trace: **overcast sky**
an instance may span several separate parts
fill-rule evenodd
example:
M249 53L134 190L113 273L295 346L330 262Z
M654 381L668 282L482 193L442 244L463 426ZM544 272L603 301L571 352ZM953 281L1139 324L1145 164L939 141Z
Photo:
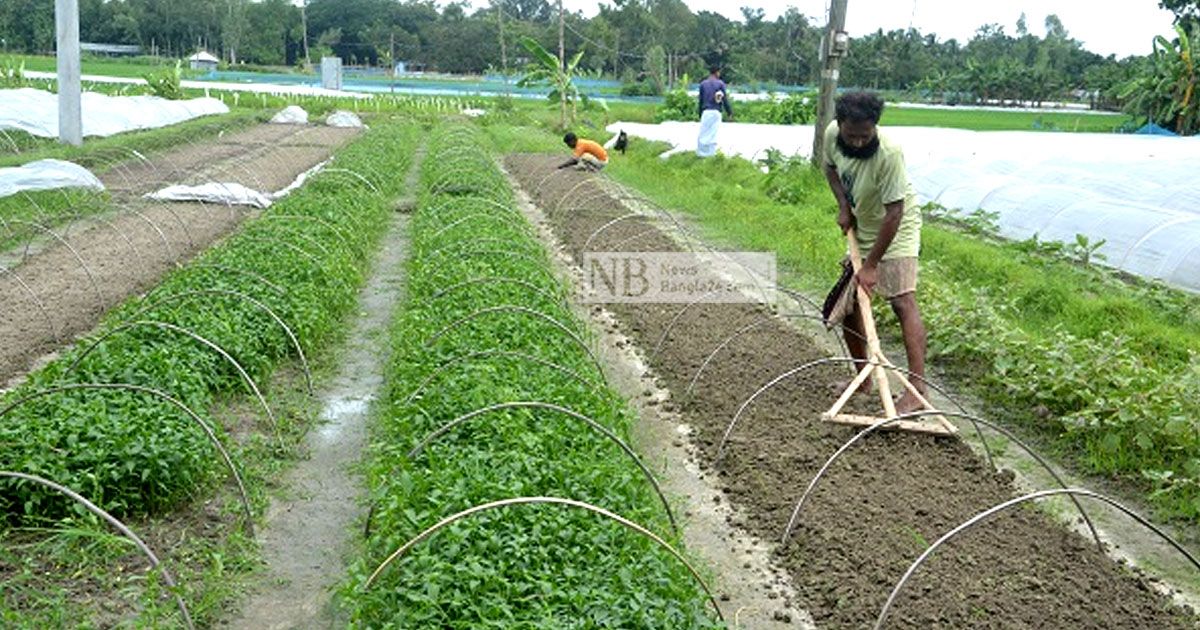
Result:
M1026 15L1028 27L1033 35L1044 36L1044 19L1049 14L1057 14L1072 37L1083 42L1086 49L1104 55L1115 54L1119 57L1135 54L1143 55L1151 52L1154 35L1171 35L1172 13L1158 7L1159 0L975 0L848 0L847 29L853 38L882 28L886 30L914 27L926 34L935 33L943 40L953 38L965 43L982 24L998 23L1004 26L1006 34L1015 34L1015 23L1023 11ZM683 0L695 13L704 10L720 13L732 19L741 19L740 5L764 9L768 18L773 18L792 6L824 25L827 0ZM600 3L594 0L563 0L567 11L581 11L589 17L596 14ZM486 0L472 0L473 6L482 7L491 4Z

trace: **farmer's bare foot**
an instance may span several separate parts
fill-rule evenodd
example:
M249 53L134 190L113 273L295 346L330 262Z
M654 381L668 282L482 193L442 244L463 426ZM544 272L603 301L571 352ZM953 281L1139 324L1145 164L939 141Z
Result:
M907 390L895 404L896 411L898 415L916 412L925 408L924 404L915 396Z
M829 387L832 394L839 397L843 392L849 388L854 381L851 379L831 383ZM871 393L872 381L869 377L859 386L854 395L861 395Z

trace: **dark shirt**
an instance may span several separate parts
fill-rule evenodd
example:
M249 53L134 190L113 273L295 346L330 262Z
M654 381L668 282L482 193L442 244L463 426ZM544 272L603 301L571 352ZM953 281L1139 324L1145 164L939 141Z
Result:
M719 110L723 108L728 115L733 115L728 96L726 85L721 79L710 76L699 84L699 111L701 116L705 110ZM719 92L721 96L719 103L716 96Z

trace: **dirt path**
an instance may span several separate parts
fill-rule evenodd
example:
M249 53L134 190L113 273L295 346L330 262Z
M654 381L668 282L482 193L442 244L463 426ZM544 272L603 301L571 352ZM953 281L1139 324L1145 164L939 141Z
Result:
M679 306L612 304L623 332L644 349L656 347L673 320L675 326L649 362L682 409L706 468L720 477L723 492L745 519L740 524L764 540L778 540L798 497L822 463L856 431L820 422L819 415L833 401L827 386L844 375L844 369L815 370L805 377L785 380L757 400L743 416L722 462L714 467L717 443L742 401L764 384L788 370L827 355L811 340L756 305L700 304L682 313ZM809 610L819 627L870 628L895 581L930 542L971 516L1015 495L1010 474L995 473L961 441L904 434L879 434L854 448L830 471L807 506L791 543L771 553L790 573L800 607ZM1191 628L1194 618L1076 534L1056 524L1037 510L1014 510L956 540L932 558L909 583L890 617L888 628ZM586 242L600 226L629 211L608 190L573 172L552 173L553 157L510 156L507 167L550 215L550 222L578 264ZM677 244L644 220L626 220L607 229L590 242L590 250L679 251ZM690 398L684 394L701 363L715 347L749 324L759 324L752 334L743 334L706 368Z
M344 577L353 524L360 515L361 481L352 469L366 447L368 410L384 383L386 333L404 291L403 261L407 255L407 214L396 213L373 265L371 275L359 298L358 317L339 356L341 364L334 379L322 389L323 422L305 439L309 457L296 466L282 483L289 496L273 501L259 536L266 572L259 581L259 588L242 608L241 617L225 625L234 629L257 630L303 628L332 628L346 625L333 605L331 589ZM415 190L417 166L410 171L407 190ZM419 151L413 165L419 164L423 153Z
M298 175L323 160L356 132L339 129L264 125L215 139L202 141L153 156L150 164L135 160L111 169L105 176L116 206L113 212L43 232L27 257L22 247L0 256L0 385L13 386L12 379L31 370L51 353L94 327L104 313L130 296L154 286L167 271L197 255L255 212L210 204L149 202L139 195L170 183L207 181L211 177L275 191L290 184Z

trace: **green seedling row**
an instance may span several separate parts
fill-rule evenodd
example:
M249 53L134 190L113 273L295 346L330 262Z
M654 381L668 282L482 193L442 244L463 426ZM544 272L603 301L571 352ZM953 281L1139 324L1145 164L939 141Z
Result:
M445 423L480 408L513 401L541 401L585 414L627 442L634 416L624 401L605 385L603 374L574 336L591 346L590 332L567 304L567 287L555 274L529 223L516 208L511 190L471 127L442 127L432 140L421 174L422 192L412 221L407 300L392 328L385 395L379 404L366 471L372 504L368 536L341 592L355 628L703 628L720 626L701 589L680 562L653 543L591 513L555 505L513 506L479 514L446 527L391 564L368 588L368 578L385 558L414 536L448 516L487 502L523 496L552 496L586 501L639 523L678 546L661 500L634 461L617 445L576 419L542 409L508 409L480 415L446 432L411 459L410 450ZM447 328L483 309L528 308L565 326L571 336L541 317L517 310L495 311ZM518 359L499 352L527 354L558 366ZM503 278L522 282L470 282L482 278ZM498 354L480 355L443 367L469 354L492 351Z
M280 362L297 354L284 330L260 307L234 296L209 294L140 311L162 297L197 290L225 290L247 295L269 307L291 328L305 352L312 352L336 335L340 318L352 307L368 261L391 211L390 200L397 192L419 130L413 126L382 122L339 154L333 166L362 173L381 192L377 195L358 179L336 172L318 174L303 188L248 223L237 234L169 276L144 299L132 299L108 314L94 333L29 378L27 383L0 399L0 407L31 392L65 383L130 383L163 390L203 415L217 402L251 391L237 370L217 353L190 337L162 327L145 325L118 331L127 318L166 323L190 331L222 347L261 385ZM39 475L70 487L116 515L161 515L230 476L204 433L174 407L139 393L72 391L43 398L13 410L0 420L0 468ZM0 511L10 523L66 516L74 511L64 499L27 483L0 481ZM262 417L238 427L214 427L225 444L270 441L273 447L292 427L289 417L277 417L278 428ZM303 219L278 220L283 216L307 217ZM213 212L238 211L213 207Z

